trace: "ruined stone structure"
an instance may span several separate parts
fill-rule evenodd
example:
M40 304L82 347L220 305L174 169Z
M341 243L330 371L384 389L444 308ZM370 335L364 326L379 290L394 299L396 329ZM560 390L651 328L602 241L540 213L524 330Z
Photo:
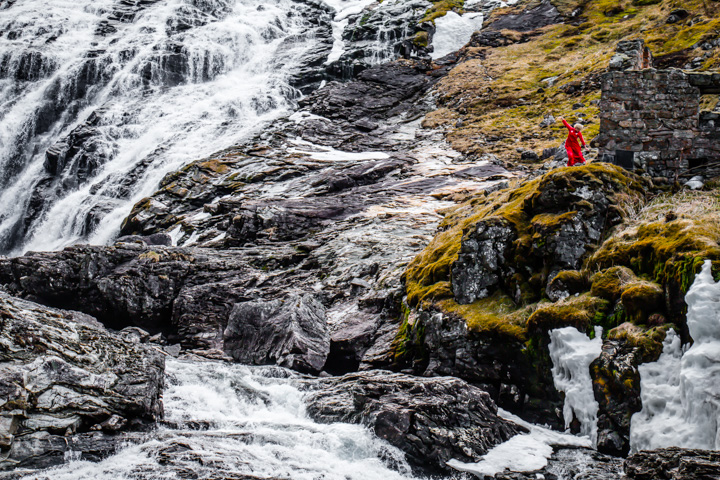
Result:
M711 176L720 175L720 112L700 112L701 95L720 93L720 73L688 73L677 69L659 70L652 68L652 57L642 41L621 42L607 72L602 78L602 96L600 106L600 134L598 138L601 160L620 165L629 170L643 170L653 176L673 179L698 175Z

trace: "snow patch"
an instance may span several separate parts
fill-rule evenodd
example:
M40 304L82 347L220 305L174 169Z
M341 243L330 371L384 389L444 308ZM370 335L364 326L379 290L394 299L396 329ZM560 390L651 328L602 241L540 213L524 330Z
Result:
M433 59L438 59L463 47L470 39L473 33L481 29L483 24L484 16L482 13L467 13L461 16L454 12L448 12L446 15L435 20L436 30L432 42L434 49L432 56Z
M687 321L690 334L694 342L691 347L684 349L678 336L673 330L669 330L664 342L663 352L657 362L640 365L642 410L632 416L630 437L631 449L635 451L673 446L714 450L720 448L720 431L717 424L720 414L720 283L715 282L712 275L711 262L707 259L685 298L688 308Z
M566 327L551 331L549 348L553 366L552 370L553 380L556 388L565 394L565 399L563 411L566 429L570 427L571 423L575 417L581 424L581 435L588 437L594 446L597 439L597 414L599 406L594 397L589 367L592 361L599 357L602 350L602 327L595 327L595 338L591 339L586 335L573 327Z

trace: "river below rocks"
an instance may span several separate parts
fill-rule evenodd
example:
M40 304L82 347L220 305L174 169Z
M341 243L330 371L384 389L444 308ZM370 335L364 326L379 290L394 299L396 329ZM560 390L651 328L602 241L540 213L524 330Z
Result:
M321 478L330 480L343 479L371 480L381 478L389 480L412 479L412 475L401 451L374 436L365 427L342 423L322 424L315 422L306 414L302 391L298 388L299 376L292 371L278 367L252 367L216 362L187 361L170 359L166 365L166 388L164 396L165 422L144 441L127 447L99 463L72 460L74 453L67 453L68 463L60 467L22 477L27 480L145 480L202 478L207 479L243 479L266 478L309 480Z

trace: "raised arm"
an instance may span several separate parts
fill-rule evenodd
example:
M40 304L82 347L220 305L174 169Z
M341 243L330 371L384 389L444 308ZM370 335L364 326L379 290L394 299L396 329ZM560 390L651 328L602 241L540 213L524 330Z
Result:
M564 126L569 130L573 129L572 128L564 118L561 118L561 120Z

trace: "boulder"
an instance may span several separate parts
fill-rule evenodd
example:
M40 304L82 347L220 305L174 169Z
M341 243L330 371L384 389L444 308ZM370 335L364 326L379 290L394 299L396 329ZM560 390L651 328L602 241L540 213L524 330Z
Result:
M525 430L521 427L497 416L497 408L488 393L459 379L448 377L424 378L377 370L350 374L340 377L321 379L311 385L311 390L306 397L308 413L314 420L326 423L347 422L366 425L380 437L406 453L408 461L420 471L427 473L448 472L446 462L453 459L469 462L477 461L491 448Z
M232 309L224 335L224 350L238 362L260 365L275 364L303 372L318 373L322 370L330 350L330 338L327 322L325 308L313 295L293 295L284 300L262 301L252 301L239 303Z
M144 429L163 417L162 395L165 356L153 347L125 340L122 336L112 334L85 316L70 312L48 308L0 292L0 430L0 448L9 452L0 464L0 469L25 464L29 458L39 455L32 439L95 431L113 434L120 431ZM63 439L66 452L68 443ZM55 462L64 460L61 455Z

